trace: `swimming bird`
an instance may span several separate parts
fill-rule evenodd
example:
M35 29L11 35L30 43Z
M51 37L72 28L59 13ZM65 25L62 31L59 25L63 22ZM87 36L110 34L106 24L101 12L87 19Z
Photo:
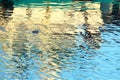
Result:
M32 33L37 34L39 33L39 30L36 30L32 31Z

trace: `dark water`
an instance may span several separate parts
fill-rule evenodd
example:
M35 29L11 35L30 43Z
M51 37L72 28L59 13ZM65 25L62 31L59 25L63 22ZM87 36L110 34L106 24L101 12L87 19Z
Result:
M14 1L6 0L1 0L0 7L0 79L3 80L120 80L120 53L120 24L119 9L120 11L119 5L119 1L113 1L115 2L107 1L109 2L103 1L79 1L61 0L55 1L57 0L50 1L34 0L12 0Z

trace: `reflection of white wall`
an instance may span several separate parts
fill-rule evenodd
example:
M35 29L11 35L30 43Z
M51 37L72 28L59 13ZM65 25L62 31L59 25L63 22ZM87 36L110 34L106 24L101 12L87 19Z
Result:
M70 9L66 10L56 9L53 10L51 6L49 13L48 11L48 13L46 13L46 9L45 7L43 8L31 8L32 12L30 20L32 20L34 24L35 23L44 23L44 25L47 20L49 24L56 23L66 23L70 24L77 25L85 23L84 17L83 13L79 11L69 10ZM88 23L92 25L99 25L99 23L102 23L101 15L100 10L87 10L88 14ZM25 18L27 17L26 14L26 8L15 8L14 11L13 16L12 14L13 19L15 22L20 21L24 21L28 20ZM46 20L45 16L48 16L49 18L49 19L47 18Z
M50 30L54 31L53 30L55 31L58 32L62 33L62 31L64 31L68 33L73 33L73 29L72 30L68 30L67 28L65 30L65 27L70 27L73 26L73 28L78 27L80 25L86 23L84 18L85 14L84 16L84 10L83 12L79 11L81 9L75 10L73 9L77 7L73 7L67 8L66 7L65 5L65 9L64 6L62 8L64 9L61 9L60 10L61 6L48 6L50 7L43 6L39 6L35 7L18 7L14 8L14 10L12 16L13 19L10 21L9 22L7 26L7 30L11 32L15 30L17 24L19 24L23 22L24 23L27 25L26 27L31 31L35 29L42 29L43 31L44 32L49 33L49 29L47 32L46 29L44 29L47 24L47 27L51 27L52 24L52 27L54 23L55 26L54 27L61 27L61 29L56 28L55 30L53 28ZM88 15L86 15L88 19L87 22L89 24L89 28L88 29L93 32L94 32L99 29L98 28L103 22L101 18L100 5L99 3L94 4L90 3L87 3L84 5L90 9L96 8L96 10L86 10L87 14ZM32 17L28 18L29 16L27 15L26 14L32 15L31 16ZM58 26L58 24L60 25L62 26ZM64 29L64 30L62 29L63 27ZM82 6L77 6L80 7Z

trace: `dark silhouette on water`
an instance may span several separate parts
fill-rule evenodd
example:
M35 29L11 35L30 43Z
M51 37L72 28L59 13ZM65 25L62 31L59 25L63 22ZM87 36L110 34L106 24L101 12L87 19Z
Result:
M112 2L101 2L100 9L102 14L102 18L104 23L109 23L107 24L112 23L118 25L120 25L120 21L118 23L118 20L120 20L120 4L120 0L115 0ZM112 5L112 9L111 11L111 7ZM117 19L117 23L116 21Z
M2 0L0 3L3 5L5 10L9 9L13 9L14 2L10 0Z
M2 0L0 3L0 9L1 7L0 12L0 26L4 28L7 24L12 18L10 17L12 14L14 9L13 5L14 7L14 2L10 0ZM1 29L2 29L2 28L1 27Z
M32 31L33 34L38 34L40 32L37 30Z
M88 46L93 49L99 49L100 47L99 43L97 39L97 34L95 34L93 35L90 31L86 30L85 29L85 33L80 32L80 34L83 38L83 39Z
M116 0L113 2L112 11L112 15L120 15L119 11L120 9L120 0Z
M13 8L14 2L10 0L3 0L0 2L0 6L2 7L2 17L6 18L12 15L14 7Z
M103 22L106 23L110 23L112 16L111 18L110 9L111 3L105 2L101 2L100 4L100 8L102 16Z

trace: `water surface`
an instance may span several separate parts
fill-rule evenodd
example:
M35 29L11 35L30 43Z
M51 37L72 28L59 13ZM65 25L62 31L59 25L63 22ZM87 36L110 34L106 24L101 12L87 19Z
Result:
M35 1L30 0L22 1L23 0L17 1L13 0L13 2L8 2L10 6L6 7L7 2L3 2L0 6L0 64L0 76L1 80L120 80L120 53L120 24L119 17L117 17L119 14L117 8L116 10L112 9L114 4L110 3L107 4L105 3L86 1L87 2L79 1L60 1L62 0L54 1L49 1L33 0Z

